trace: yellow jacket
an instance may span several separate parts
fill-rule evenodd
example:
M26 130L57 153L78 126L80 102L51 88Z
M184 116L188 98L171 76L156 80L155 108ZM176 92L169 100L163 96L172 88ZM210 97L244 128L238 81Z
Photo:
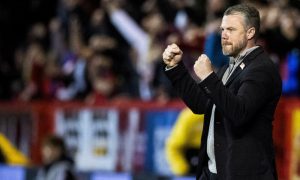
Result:
M170 135L166 142L166 145L165 149L167 161L168 161L172 172L176 175L181 175L179 176L186 175L189 171L189 164L186 159L184 153L184 149L189 148L200 148L201 138L203 127L204 115L197 115L193 113L190 109L186 108L185 107L179 115L174 126Z
M5 136L1 133L0 134L0 148L3 153L3 154L6 159L6 163L10 165L21 165L26 166L24 165L29 165L29 161L27 157L21 152L14 147Z

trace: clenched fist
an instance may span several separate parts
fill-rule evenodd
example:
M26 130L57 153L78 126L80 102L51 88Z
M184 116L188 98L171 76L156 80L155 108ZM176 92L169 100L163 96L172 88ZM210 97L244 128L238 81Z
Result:
M175 44L174 43L172 44L167 46L167 47L164 51L162 57L163 55L163 59L164 63L168 66L166 67L172 67L176 65L181 61L182 55L183 54L179 47Z
M208 57L204 54L202 54L195 63L194 66L194 70L196 74L200 79L201 80L203 80L213 72L213 68L212 67L211 62Z

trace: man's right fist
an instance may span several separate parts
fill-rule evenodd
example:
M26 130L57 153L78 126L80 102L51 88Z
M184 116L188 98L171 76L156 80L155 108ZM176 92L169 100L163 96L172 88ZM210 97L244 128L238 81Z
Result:
M162 57L163 55L163 59L164 63L168 66L166 67L172 67L176 65L181 61L182 55L183 54L179 47L175 44L174 43L172 44L167 46L167 47L164 51Z

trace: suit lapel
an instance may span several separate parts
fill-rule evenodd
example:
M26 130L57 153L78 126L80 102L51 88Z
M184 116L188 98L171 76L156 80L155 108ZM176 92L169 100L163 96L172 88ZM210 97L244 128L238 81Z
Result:
M245 57L243 61L240 64L233 72L227 81L225 85L226 86L227 86L248 66L252 61L252 59L253 59L260 54L264 52L263 51L262 47L258 47Z
M236 68L230 76L226 83L225 84L226 86L233 80L241 73L243 69L242 70L240 66L239 66L237 67Z
M217 75L221 80L228 67L228 63L226 66L225 64L222 68L221 67L217 73Z

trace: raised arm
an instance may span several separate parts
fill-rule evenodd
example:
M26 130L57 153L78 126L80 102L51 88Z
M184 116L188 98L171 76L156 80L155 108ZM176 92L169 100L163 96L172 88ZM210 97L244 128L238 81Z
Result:
M116 7L108 7L109 15L111 21L114 26L122 35L130 45L137 49L143 48L147 42L148 44L148 36L147 34L125 11L120 8Z
M163 60L166 65L166 70L165 72L167 76L171 81L173 86L179 95L183 100L188 107L196 114L204 114L206 107L208 99L207 97L202 90L195 81L190 75L188 71L185 67L181 59L182 59L182 52L176 44L173 44L168 46L165 50L163 54Z

